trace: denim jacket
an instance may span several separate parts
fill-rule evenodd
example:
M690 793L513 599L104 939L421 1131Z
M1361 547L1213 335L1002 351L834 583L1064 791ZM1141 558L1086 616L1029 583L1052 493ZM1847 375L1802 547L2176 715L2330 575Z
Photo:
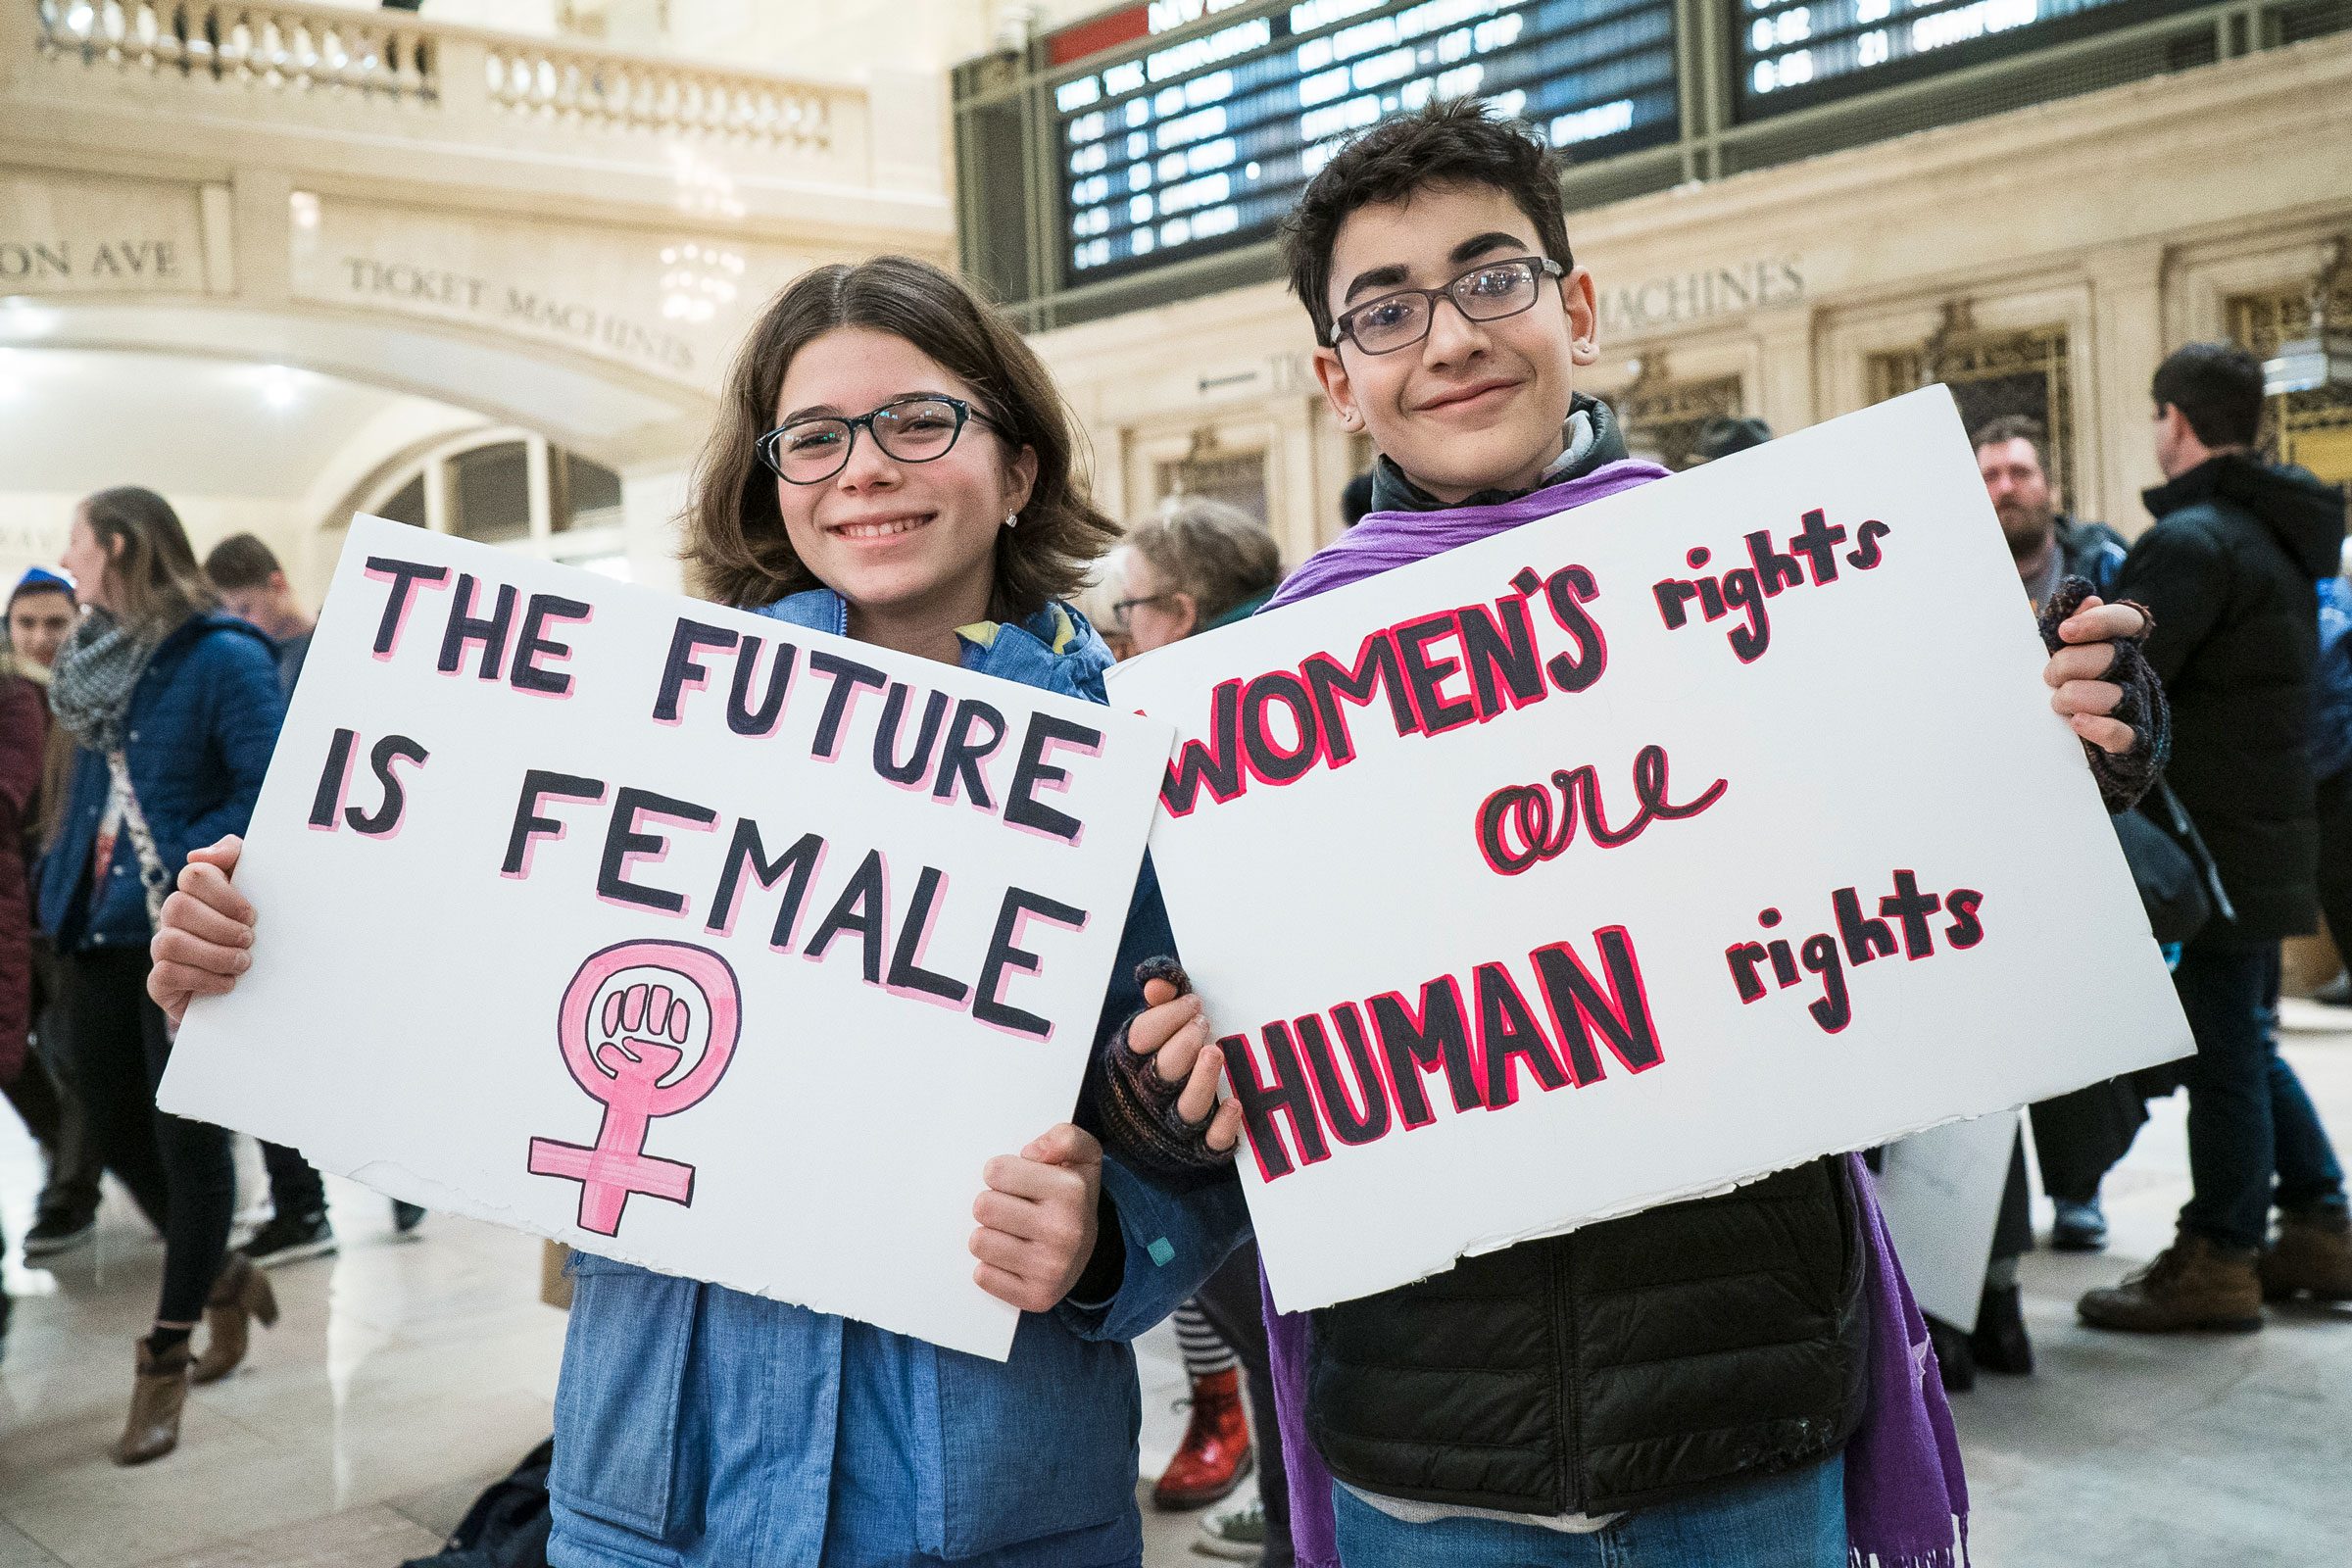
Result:
M574 1297L557 1402L550 1562L562 1568L703 1565L754 1568L942 1559L1005 1568L1092 1568L1139 1559L1142 1540L1135 1502L1140 1398L1130 1341L1170 1313L1248 1232L1237 1184L1228 1182L1176 1193L1106 1156L1102 1183L1125 1250L1125 1276L1108 1303L1020 1316L1009 1359L1001 1364L835 1316L583 1253L574 1259ZM962 628L962 666L1100 703L1109 654L1081 616L1054 605L1025 623ZM1145 957L1174 950L1149 862L1138 886L1097 1041L1142 1006L1132 970ZM761 612L798 625L846 633L845 602L827 589L791 596Z

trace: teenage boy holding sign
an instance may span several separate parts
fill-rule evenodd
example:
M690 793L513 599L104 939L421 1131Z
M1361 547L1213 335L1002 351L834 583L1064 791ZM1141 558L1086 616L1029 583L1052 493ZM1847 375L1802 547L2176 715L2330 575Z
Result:
M1311 1334L1277 1332L1277 1386L1307 1438L1297 1458L1327 1463L1337 1486L1293 1464L1295 1531L1301 1560L1367 1568L1413 1564L1829 1568L1849 1559L1949 1564L1965 1500L1954 1444L1921 1328L1850 1155L1791 1168L1741 1188L1472 1257L1432 1279L1315 1311ZM1379 447L1372 515L1291 576L1274 608L1660 477L1664 469L1629 460L1613 413L1573 383L1598 357L1594 283L1570 252L1554 164L1540 141L1473 105L1448 105L1388 120L1340 152L1310 185L1285 236L1290 278L1315 324L1317 373L1339 422ZM2065 624L2045 676L2116 808L2147 787L2158 760L2129 720L2160 713L2162 699L2138 653L2141 613L2092 600ZM1156 989L1129 1043L1175 1078L1215 1039L1196 1000ZM1282 1369L1285 1341L1304 1362Z

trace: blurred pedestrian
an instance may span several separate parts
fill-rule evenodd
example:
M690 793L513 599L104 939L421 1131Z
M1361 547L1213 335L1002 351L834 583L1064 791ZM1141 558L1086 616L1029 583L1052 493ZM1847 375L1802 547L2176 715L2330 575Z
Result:
M290 700L312 641L316 623L297 599L274 553L256 534L239 533L222 540L207 555L203 568L225 612L253 624L272 642L283 694ZM323 1181L298 1151L263 1140L260 1145L271 1191L271 1215L238 1250L263 1268L332 1253L338 1246L329 1220ZM394 1228L404 1235L414 1231L425 1212L421 1206L393 1199Z
M77 507L65 559L87 609L55 662L49 699L54 718L78 743L38 881L38 913L61 955L76 1081L100 1156L165 1233L166 1250L155 1327L135 1345L135 1381L127 1423L113 1451L118 1464L144 1463L173 1448L188 1385L224 1376L244 1355L248 1316L273 1321L276 1307L266 1280L226 1250L235 1190L226 1130L161 1112L153 1100L171 1052L171 1029L146 991L148 945L158 909L190 850L246 827L284 713L273 657L266 639L245 622L219 612L176 514L155 492L126 486L95 493ZM200 1360L189 1343L201 1315L211 1331Z
M2131 549L2117 591L2152 611L2147 654L2171 696L2174 743L2169 779L2210 850L2230 907L2186 944L2174 977L2197 1046L2185 1068L2192 1198L2180 1212L2176 1243L2120 1286L2086 1293L2078 1310L2093 1326L2140 1332L2261 1328L2263 1299L2307 1292L2326 1299L2352 1298L2352 1232L2340 1167L2314 1106L2277 1046L2274 1015L2280 939L2312 930L2316 912L2318 841L2311 736L2319 618L2317 580L2336 572L2345 532L2344 496L2303 470L2267 464L2252 452L2264 403L2262 366L2234 344L2187 345L2163 361L2152 382L2157 461L2168 481L2145 495L2156 522ZM2280 1218L2277 1241L2265 1247L2274 1202Z
M10 770L30 769L34 782L28 795L16 803L15 832L0 831L0 884L13 884L13 893L1 891L0 925L22 918L24 1007L31 1049L4 1092L43 1153L46 1177L22 1250L28 1262L83 1245L94 1232L100 1198L101 1165L95 1154L66 1054L55 953L32 915L29 870L39 849L42 799L55 792L72 749L71 739L50 729L46 697L52 663L78 614L71 582L54 572L34 566L13 588L8 605L5 667L24 690L5 692L14 711L29 703L28 715L10 722L0 747L11 751ZM12 988L10 958L0 956L0 988Z

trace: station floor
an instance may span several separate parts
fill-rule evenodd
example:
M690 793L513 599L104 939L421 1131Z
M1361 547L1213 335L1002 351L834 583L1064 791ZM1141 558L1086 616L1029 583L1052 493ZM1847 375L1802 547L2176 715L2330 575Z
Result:
M33 1270L9 1253L5 1285L21 1298L0 1370L0 1568L384 1568L433 1550L475 1494L549 1432L564 1318L537 1300L537 1242L490 1227L435 1216L411 1240L394 1235L385 1200L354 1185L330 1183L340 1254L273 1271L284 1315L234 1378L191 1396L179 1451L139 1471L119 1471L105 1457L127 1401L131 1342L151 1313L161 1248L112 1196L95 1243ZM2111 1281L2163 1246L2186 1187L2182 1102L2166 1102L2107 1189L2116 1244L2105 1256L2032 1255L2023 1274L2040 1370L2031 1379L1986 1379L1955 1404L1976 1501L1975 1561L1984 1568L2316 1568L2352 1557L2352 1309L2277 1312L2261 1335L2167 1341L2105 1336L2076 1326L2071 1302L2082 1288ZM2338 1135L2352 1148L2352 1016L2290 1003L2290 1054ZM1145 1474L1154 1474L1181 1435L1184 1381L1165 1326L1141 1346L1146 1391ZM0 1212L13 1239L27 1221L38 1158L11 1117L0 1119ZM1157 1568L1211 1562L1192 1551L1198 1516L1147 1514L1148 1560Z

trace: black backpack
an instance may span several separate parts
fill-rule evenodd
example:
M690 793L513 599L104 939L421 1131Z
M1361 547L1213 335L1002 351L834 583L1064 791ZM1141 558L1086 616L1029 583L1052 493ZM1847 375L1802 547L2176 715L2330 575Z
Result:
M2186 943L2218 913L2225 920L2234 920L2234 911L2222 885L2217 868L2187 813L2166 782L2159 780L2139 808L2111 817L2154 933L2160 944Z
M507 1477L493 1484L477 1498L437 1554L405 1562L401 1568L547 1568L546 1550L551 1525L548 1482L553 1450L553 1438L538 1445Z

